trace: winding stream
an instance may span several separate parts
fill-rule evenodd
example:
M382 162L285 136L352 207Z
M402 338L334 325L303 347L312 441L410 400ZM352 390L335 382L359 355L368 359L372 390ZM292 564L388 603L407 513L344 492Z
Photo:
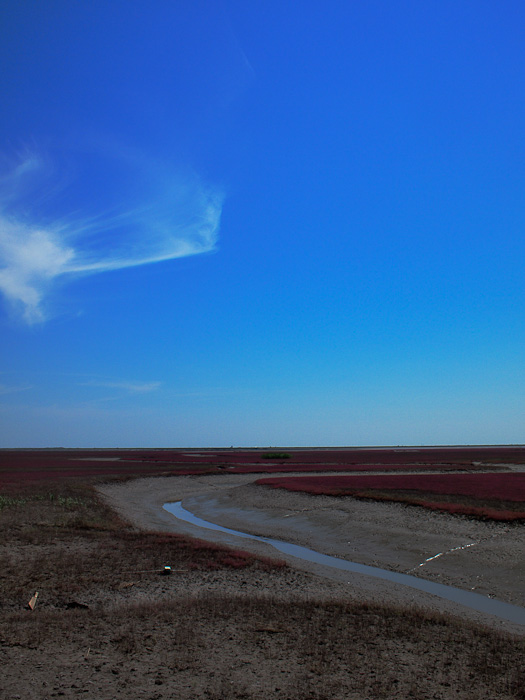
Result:
M469 591L459 589L412 576L352 562L315 551L305 547L270 538L253 535L221 526L202 519L194 515L182 506L182 501L164 504L164 509L179 519L199 527L224 533L241 538L255 540L269 544L282 553L299 559L342 570L373 577L419 590L459 604L480 612L493 615L501 619L525 626L525 608L503 602Z

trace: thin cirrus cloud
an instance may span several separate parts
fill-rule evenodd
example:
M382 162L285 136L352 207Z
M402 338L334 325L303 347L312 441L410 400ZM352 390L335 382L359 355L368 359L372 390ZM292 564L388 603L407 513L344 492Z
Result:
M130 394L142 394L152 392L160 388L162 382L156 381L150 382L128 381L93 381L81 383L80 386L84 386L106 388L122 390Z
M33 324L45 321L49 314L46 303L50 294L57 285L79 276L96 274L210 252L216 247L224 195L216 188L207 186L193 173L169 173L165 169L147 164L141 178L149 183L137 197L138 177L126 201L117 205L104 203L102 213L78 211L79 190L78 183L70 204L67 198L67 179L61 181L53 167L43 158L29 153L0 178L0 291L8 302L19 312L26 323ZM73 214L57 212L56 200L63 209L65 200ZM85 179L79 184L89 189L90 181Z
M19 386L8 386L0 383L0 396L3 395L21 392L26 391L33 388L33 387L29 385Z

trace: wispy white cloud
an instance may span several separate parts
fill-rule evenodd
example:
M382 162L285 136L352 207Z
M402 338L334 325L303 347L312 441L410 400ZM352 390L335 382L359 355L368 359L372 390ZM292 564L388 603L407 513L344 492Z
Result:
M179 258L213 251L217 241L223 198L217 188L205 186L196 174L168 173L165 168L147 164L147 174L141 176L148 185L134 201L112 206L102 213L60 214L51 205L64 184L47 161L33 154L26 154L18 163L0 175L0 291L11 304L20 311L25 321L30 324L44 321L47 316L45 301L55 285L81 275L89 275ZM136 156L132 167L138 168Z
M30 385L22 386L8 386L0 383L0 395L3 395L21 392L34 388Z
M11 220L1 215L0 216L0 289L7 298L21 308L24 319L29 323L45 320L41 306L42 300L47 290L54 279L65 272L65 266L71 261L75 254L73 249L64 245L54 231L47 229L34 228L27 224Z
M156 381L152 382L126 381L91 381L78 384L81 386L88 386L123 390L131 394L139 394L152 392L160 388L161 382Z

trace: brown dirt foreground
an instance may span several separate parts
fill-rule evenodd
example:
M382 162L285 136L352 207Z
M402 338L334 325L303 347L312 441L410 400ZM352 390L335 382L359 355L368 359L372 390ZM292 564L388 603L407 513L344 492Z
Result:
M509 528L396 505L320 499L300 494L277 494L251 484L253 476L226 475L217 477L181 477L139 480L99 487L105 499L135 530L101 532L90 538L74 530L72 521L54 529L54 540L16 524L9 548L0 546L2 591L18 580L19 590L0 598L0 699L35 700L83 695L103 700L232 698L299 700L303 698L372 700L385 698L484 699L525 698L524 630L414 591L348 573L330 578L328 571L294 562L293 567L254 565L244 569L185 569L166 577L139 571L142 558L149 563L143 530L190 534L281 558L267 546L197 529L176 520L160 507L165 501L180 500L197 515L234 528L295 542L357 561L402 571L417 567L420 575L469 589L475 580L479 591L521 605L523 526ZM41 601L32 613L16 605L30 585L41 589ZM476 540L480 544L439 557L432 567L418 565L434 553ZM466 553L479 549L471 564ZM121 570L128 550L129 570ZM247 525L247 517L254 517L256 525ZM35 509L26 517L40 518Z

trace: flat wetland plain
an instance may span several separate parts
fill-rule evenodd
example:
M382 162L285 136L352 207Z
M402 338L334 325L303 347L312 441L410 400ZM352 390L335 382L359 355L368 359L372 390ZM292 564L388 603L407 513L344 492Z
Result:
M426 578L525 607L525 499L522 492L525 473L525 447L499 447L342 449L12 450L0 450L0 697L34 699L88 695L97 698L340 698L525 698L525 629L411 589L286 558L267 545L201 529L174 519L161 505L178 500L195 515L227 527L297 543L340 558ZM38 590L35 608L30 610L27 603ZM171 576L160 573L171 565Z

